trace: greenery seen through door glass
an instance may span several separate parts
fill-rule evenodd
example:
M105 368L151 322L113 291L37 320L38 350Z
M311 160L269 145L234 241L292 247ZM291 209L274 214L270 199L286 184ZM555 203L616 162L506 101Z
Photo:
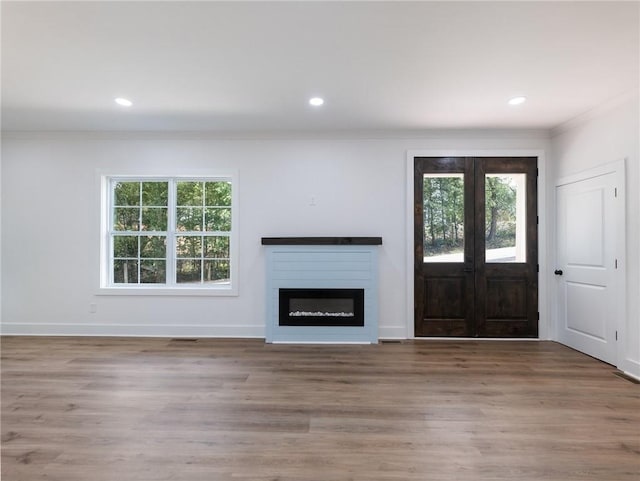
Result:
M464 242L464 183L462 174L425 174L423 180L424 245L424 259L431 258L436 261L463 262ZM448 258L439 256L450 256Z

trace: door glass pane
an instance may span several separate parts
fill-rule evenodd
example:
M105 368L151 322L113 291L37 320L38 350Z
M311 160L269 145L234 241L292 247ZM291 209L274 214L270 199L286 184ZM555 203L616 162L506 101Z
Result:
M424 230L423 234L424 262L464 262L464 177L462 173L449 173L445 174L424 174L423 181L423 220Z
M501 263L526 262L526 174L487 174L485 180L485 229L486 263Z

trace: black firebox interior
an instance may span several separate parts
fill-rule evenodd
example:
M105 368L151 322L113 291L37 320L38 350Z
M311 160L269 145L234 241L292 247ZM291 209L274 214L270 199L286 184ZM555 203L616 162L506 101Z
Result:
M279 326L342 326L353 327L364 326L364 289L320 288L280 288L279 293Z

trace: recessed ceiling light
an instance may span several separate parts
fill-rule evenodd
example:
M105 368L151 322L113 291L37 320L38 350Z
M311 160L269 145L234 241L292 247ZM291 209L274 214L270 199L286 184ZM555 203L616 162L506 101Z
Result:
M309 104L313 106L319 106L323 105L324 101L322 98L318 97L314 97L309 100Z
M526 101L526 97L522 96L518 96L518 97L511 98L508 103L513 106L522 104Z
M132 106L132 102L129 100L125 98L115 98L114 101L119 105L123 106L128 107Z

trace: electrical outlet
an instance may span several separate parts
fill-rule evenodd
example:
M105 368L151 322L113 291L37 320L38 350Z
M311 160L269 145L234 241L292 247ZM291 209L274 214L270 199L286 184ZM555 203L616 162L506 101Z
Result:
M89 306L89 312L92 313L96 313L97 311L97 304L95 303L90 303Z

